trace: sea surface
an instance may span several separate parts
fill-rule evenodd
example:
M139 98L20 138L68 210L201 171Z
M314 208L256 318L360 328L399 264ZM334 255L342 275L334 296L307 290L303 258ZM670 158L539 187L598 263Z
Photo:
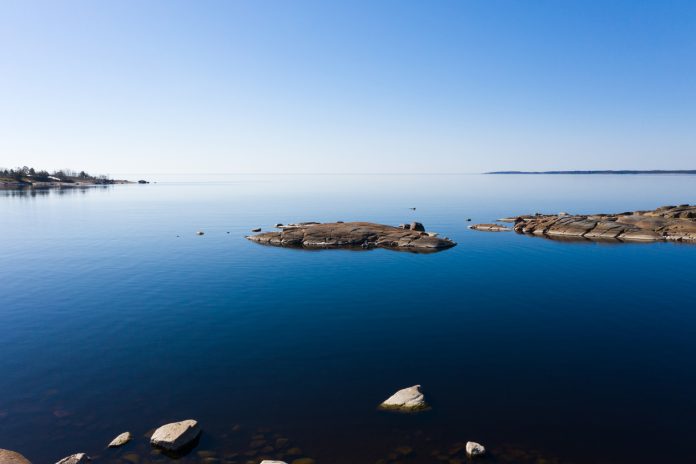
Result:
M86 451L99 463L197 462L258 463L262 457L311 458L318 464L465 462L460 446L471 439L485 445L490 463L696 463L696 245L670 243L632 244L557 241L508 232L490 233L467 230L468 225L517 214L617 212L696 202L696 176L680 175L272 175L148 176L151 184L55 190L0 190L0 447L21 452L35 464L52 463L69 454ZM255 226L270 230L274 223L341 220L397 224L416 220L459 243L456 247L431 255L378 249L309 251L262 246L243 239ZM146 437L157 425L190 418L196 418L204 431L196 448L178 461L151 451ZM379 412L376 405L398 389L420 383L432 410L414 415ZM105 449L108 441L128 429L136 438L121 450Z

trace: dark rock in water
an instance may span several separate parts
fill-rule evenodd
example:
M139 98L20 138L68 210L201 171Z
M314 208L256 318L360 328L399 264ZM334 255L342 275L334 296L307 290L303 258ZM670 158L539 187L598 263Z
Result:
M0 464L31 464L30 461L20 454L16 452L4 449L0 449Z
M418 222L412 222L410 225L410 229L416 231L424 232L425 230L425 229L422 223Z
M434 237L425 232L366 222L349 222L343 223L306 224L289 226L284 226L280 232L266 232L246 237L247 239L263 244L278 246L315 248L371 248L376 247L414 251L418 252L437 251L455 246L456 243L446 238Z
M62 459L55 464L84 464L89 463L91 459L84 453L77 453Z
M197 230L196 235L200 236L204 235L204 232L202 231L198 231Z
M496 224L476 224L468 227L469 229L482 231L490 231L495 232L504 231L508 231L513 230L507 226Z
M255 232L259 232L263 229L259 228L255 228L250 231L257 233Z
M138 183L141 184L149 184L149 182L145 180L139 180Z
M679 241L696 242L696 206L682 205L661 207L651 211L638 211L613 214L579 215L569 215L565 213L554 215L546 215L540 214L514 217L514 230L520 233L532 234L552 238L580 238L594 240L643 241Z

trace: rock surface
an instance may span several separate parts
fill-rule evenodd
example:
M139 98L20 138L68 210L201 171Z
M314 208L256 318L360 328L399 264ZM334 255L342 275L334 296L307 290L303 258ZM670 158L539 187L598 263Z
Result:
M182 421L166 424L155 430L150 440L151 444L172 451L176 451L188 445L196 439L200 433L197 421L190 419Z
M380 406L381 409L404 411L414 411L426 409L427 405L424 399L424 396L420 389L420 385L416 385L411 387L405 388L398 391L383 402Z
M504 231L508 231L512 230L511 228L503 225L497 224L476 224L469 226L469 229L483 231L490 231L495 232Z
M282 226L282 230L278 232L266 232L245 237L250 240L258 243L277 246L316 248L372 248L376 247L424 252L441 250L455 246L457 244L449 239L431 236L426 232L366 222L346 222L344 223L304 223Z
M124 445L129 442L132 438L132 434L129 432L125 432L123 433L122 433L116 437L109 443L108 447L112 448L113 447L118 447Z
M0 449L0 464L31 464L30 461L20 454L16 452L9 450L4 449Z
M79 453L63 458L55 464L85 464L89 462L90 458L84 453Z
M478 443L470 441L466 443L466 447L465 447L467 455L472 456L477 456L485 454L485 447L481 445Z
M549 237L568 238L581 238L593 240L638 241L673 241L696 242L696 206L684 205L677 206L664 206L654 210L629 212L613 214L578 215L568 215L563 213L555 215L545 215L541 214L520 216L514 219L516 232ZM503 218L509 221L513 218Z

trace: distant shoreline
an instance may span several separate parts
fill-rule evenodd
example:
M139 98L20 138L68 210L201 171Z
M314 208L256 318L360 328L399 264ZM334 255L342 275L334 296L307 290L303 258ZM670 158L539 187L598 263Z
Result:
M483 174L528 174L539 175L546 174L559 175L568 174L591 175L604 174L625 175L648 174L696 174L696 170L571 170L569 171L499 171L487 172Z

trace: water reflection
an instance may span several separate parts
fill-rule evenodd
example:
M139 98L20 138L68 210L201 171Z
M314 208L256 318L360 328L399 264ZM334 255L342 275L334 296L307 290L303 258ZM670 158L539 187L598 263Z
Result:
M41 198L67 196L72 196L80 194L84 195L93 190L105 190L114 186L109 185L92 185L88 186L60 187L24 187L8 189L0 189L0 197L17 198Z

